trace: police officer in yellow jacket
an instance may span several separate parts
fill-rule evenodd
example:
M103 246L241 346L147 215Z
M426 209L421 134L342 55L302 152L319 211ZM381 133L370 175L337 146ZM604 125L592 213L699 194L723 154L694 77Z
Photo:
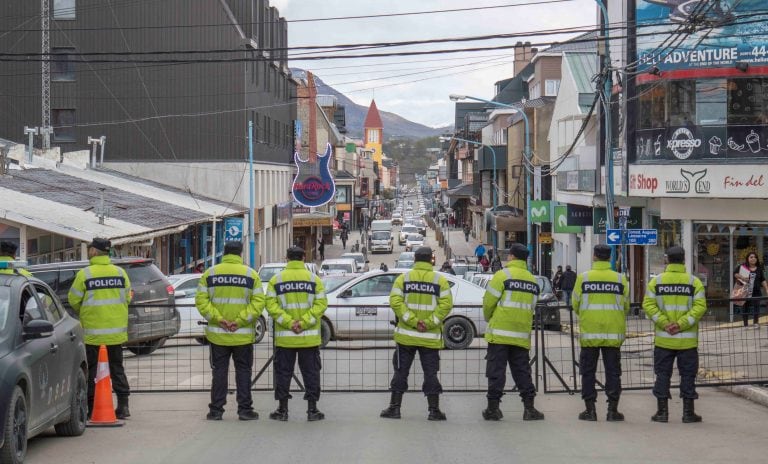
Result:
M648 285L643 302L643 309L655 324L654 370L656 377L653 393L657 400L657 412L651 417L654 422L668 422L671 375L675 358L680 374L680 395L683 399L683 414L682 419L683 423L701 422L702 418L694 412L694 402L698 397L695 387L695 380L698 370L698 322L707 310L704 286L700 280L686 271L684 263L685 250L677 245L666 249L665 255L667 267L664 272L653 278Z
M17 248L16 244L12 242L8 241L0 241L0 262L14 261ZM0 274L12 274L17 273L28 277L32 277L31 273L24 269L20 268L18 269L0 269Z
M508 364L524 405L523 420L542 420L545 416L534 407L535 388L532 381L529 359L530 337L535 308L540 290L535 278L527 269L528 249L521 244L515 243L510 248L510 261L506 267L497 272L488 284L483 300L484 317L488 324L485 335L488 344L486 360L486 377L488 378L487 407L482 413L484 420L499 421L503 416L499 406L506 382L506 368Z
M78 272L68 294L68 303L78 315L85 334L86 355L89 372L88 379L88 394L89 416L93 408L95 385L100 345L105 345L107 350L112 387L117 397L118 404L115 411L117 419L124 419L130 416L128 397L131 393L123 365L123 355L122 344L128 340L128 307L131 297L130 281L124 269L112 264L109 257L111 246L110 240L95 237L88 247L89 265Z
M439 398L442 388L437 376L439 369L439 350L445 346L442 336L443 321L453 308L452 295L447 279L434 271L431 263L432 251L430 247L420 247L415 252L415 263L412 270L397 277L390 294L390 305L397 318L397 324L394 330L395 352L393 356L394 374L390 384L391 398L389 407L380 413L380 417L399 419L403 394L408 388L408 375L415 356L418 352L424 375L422 390L428 401L428 420L435 421L446 420L446 415L439 409Z
M235 367L237 412L239 420L256 420L259 416L253 408L251 389L251 380L255 334L255 324L264 309L264 297L261 281L257 272L243 264L242 256L243 244L237 241L227 241L224 247L224 255L221 263L209 268L200 278L195 301L198 311L209 322L205 330L207 339L210 345L210 361L212 369L211 400L206 418L210 420L222 420L228 387L228 370L231 356Z
M625 416L617 410L621 391L621 358L620 348L624 341L626 332L626 316L629 312L629 285L626 277L610 268L611 247L600 244L594 247L592 269L577 276L572 295L572 308L579 318L580 339L581 351L579 359L582 383L582 397L587 408L578 416L580 420L597 421L597 416L595 406L597 395L595 387L597 364L601 351L606 375L605 390L608 401L608 410L606 418L609 421L623 421Z
M279 403L278 409L270 414L270 419L284 421L288 420L288 400L293 397L289 393L292 376L297 359L305 386L304 399L308 401L307 417L308 421L316 421L324 419L325 415L316 408L320 393L320 379L321 361L319 348L322 343L321 330L321 319L327 307L327 300L322 282L319 277L306 269L304 264L305 252L301 247L293 246L287 250L287 264L285 269L270 279L267 290L266 303L267 309L275 324L275 342L276 348L274 356L275 380L275 398Z

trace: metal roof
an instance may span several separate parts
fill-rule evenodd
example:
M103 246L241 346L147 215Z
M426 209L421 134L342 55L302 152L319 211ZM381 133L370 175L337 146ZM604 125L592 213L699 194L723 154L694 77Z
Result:
M588 112L594 99L595 89L595 84L592 80L594 76L598 73L598 57L596 53L564 53L565 63L569 68L574 79L578 96L580 110L584 113Z

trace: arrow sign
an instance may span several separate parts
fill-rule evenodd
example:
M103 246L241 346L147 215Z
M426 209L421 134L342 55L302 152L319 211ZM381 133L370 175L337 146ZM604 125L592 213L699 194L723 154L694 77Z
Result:
M657 229L628 229L624 231L625 235L625 239L624 243L627 245L657 245L658 233ZM607 229L606 237L608 245L615 246L621 245L621 239L622 233L621 229Z
M607 244L610 245L620 245L621 243L621 230L619 229L608 229L607 234Z

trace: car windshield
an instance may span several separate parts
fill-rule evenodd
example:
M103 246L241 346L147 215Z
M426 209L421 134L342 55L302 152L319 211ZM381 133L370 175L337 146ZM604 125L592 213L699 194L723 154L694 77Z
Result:
M364 256L361 254L343 254L342 257L345 258L349 258L353 259L358 263L363 264L365 260Z
M537 281L540 288L540 294L551 293L553 293L549 280L545 278L541 277L537 277Z
M416 241L420 242L423 241L423 237L419 234L410 234L407 239L408 241L412 241L416 242Z
M350 271L350 266L349 264L341 263L325 263L327 264L322 264L322 270L325 271L346 271L346 272Z
M404 226L401 231L404 233L414 233L418 231L417 227L410 225L408 226Z
M10 289L7 287L0 287L0 331L4 330L7 321L9 316L10 300Z
M342 285L355 277L354 275L331 275L329 276L325 276L321 278L326 293L332 292L336 289Z
M377 240L388 240L390 235L389 232L385 231L377 231L372 233L372 239Z
M268 282L275 275L284 269L281 267L263 267L259 272L259 276L262 282Z
M415 262L412 260L398 260L396 263L395 267L398 268L405 268L409 269L413 267Z

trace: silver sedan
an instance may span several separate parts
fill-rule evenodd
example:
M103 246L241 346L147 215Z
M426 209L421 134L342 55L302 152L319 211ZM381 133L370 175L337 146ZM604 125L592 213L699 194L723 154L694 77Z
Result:
M332 340L361 340L392 339L395 316L389 305L389 295L395 279L408 269L393 269L389 271L372 271L357 277L327 293L329 305L322 322L323 345ZM439 273L448 280L452 292L454 308L444 322L444 338L446 347L450 349L464 349L470 346L474 338L484 335L486 327L482 311L482 300L485 290L481 287L452 275Z

